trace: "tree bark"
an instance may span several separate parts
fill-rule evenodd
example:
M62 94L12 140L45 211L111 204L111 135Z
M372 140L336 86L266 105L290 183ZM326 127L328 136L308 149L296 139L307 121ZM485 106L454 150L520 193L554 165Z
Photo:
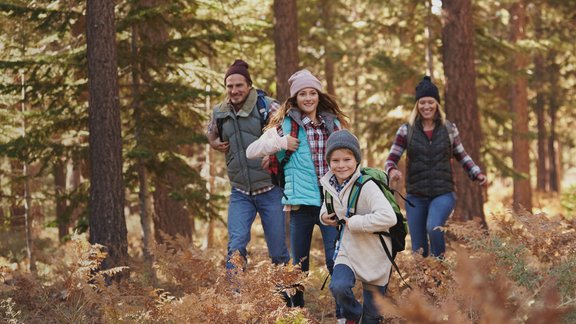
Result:
M115 36L114 1L107 1L87 0L87 47L88 69L89 112L90 189L89 209L90 242L105 245L109 254L102 267L108 268L127 264L128 257L127 246L127 232L124 211L125 199L124 186L122 174L122 146L116 49Z
M155 230L155 238L157 243L161 244L165 242L162 233L171 237L175 237L179 235L189 238L192 238L192 228L190 218L188 212L184 207L181 201L176 198L177 195L173 192L173 188L179 188L184 187L177 185L180 177L174 170L167 169L161 174L157 176L160 178L155 181L156 185L156 189L153 194L155 211L153 219Z
M53 171L55 190L56 211L56 215L58 230L58 237L60 242L63 242L69 234L69 226L70 216L66 214L67 204L67 200L64 198L66 193L66 161L59 158L55 163L53 167Z
M328 94L335 95L334 76L335 78L335 61L334 57L335 51L333 43L334 32L334 21L332 18L334 5L336 4L335 0L323 0L320 2L321 14L320 18L324 28L326 36L324 39L324 68L326 84L327 85L326 90Z
M556 130L557 118L557 112L559 108L559 86L558 76L560 72L560 68L556 60L556 51L551 51L548 56L548 73L550 90L549 99L549 119L550 127L548 141L548 153L549 161L548 165L549 169L549 185L550 191L559 192L560 188L558 159L556 158L559 156L558 151Z
M152 237L151 218L151 204L148 186L148 173L142 157L138 157L136 161L136 166L138 177L139 191L140 221L142 229L143 256L146 263L150 264L152 258L150 252L150 241ZM132 78L132 106L135 125L135 136L136 146L139 147L142 145L142 107L140 104L140 65L138 59L138 26L132 25L131 50L132 60L131 64Z
M530 181L530 163L529 154L530 148L528 134L528 109L527 86L527 79L525 72L528 62L528 57L521 50L517 50L511 63L513 78L510 95L510 105L513 115L512 138L513 149L512 152L513 168L521 176L514 176L513 185L513 209L520 212L523 208L530 212L532 209L532 193ZM524 2L521 0L512 5L510 11L511 22L510 39L513 44L517 43L525 38L526 18L526 11Z
M276 71L277 91L276 98L281 102L285 101L290 96L289 89L288 80L291 75L298 70L299 61L298 48L298 34L297 5L296 0L274 0L273 8L275 20L274 27L275 60L276 66Z
M477 95L475 82L476 72L474 61L475 56L474 31L471 0L452 0L443 2L444 18L442 24L442 45L444 72L446 80L445 89L445 105L447 117L459 127L461 140L467 152L476 163L484 170L480 157L480 149L482 141L482 133L477 103ZM454 216L457 220L464 221L478 218L485 224L482 189L477 183L470 181L467 174L463 173L458 163L454 163L454 174L458 199Z
M535 81L534 87L537 92L534 109L536 114L538 135L537 136L537 146L538 158L536 159L537 169L537 190L544 192L548 191L549 186L548 179L548 162L547 137L545 106L545 101L544 84L546 76L545 75L545 65L543 55L539 52L537 52L534 59L534 77ZM539 13L534 16L535 31L536 41L541 40L542 36L542 20Z

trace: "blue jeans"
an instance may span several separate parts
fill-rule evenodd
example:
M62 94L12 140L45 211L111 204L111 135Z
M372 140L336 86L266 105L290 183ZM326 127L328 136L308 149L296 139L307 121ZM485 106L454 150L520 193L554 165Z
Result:
M269 256L274 264L286 264L289 260L289 255L285 240L285 216L281 202L282 194L282 189L275 187L271 190L261 194L252 196L244 194L233 188L232 188L228 212L228 253L226 265L226 269L230 270L234 269L234 265L229 262L230 258L236 250L246 259L247 253L247 246L251 237L251 227L255 219L257 211L260 216L266 242L268 249Z
M362 324L380 323L381 316L374 302L374 293L386 294L387 286L379 286L362 283L363 289L363 295L364 305L357 301L352 290L355 285L355 274L347 265L341 264L337 264L334 268L330 285L330 289L342 311L342 316L349 320L359 321L362 317Z
M335 246L334 245L338 232L335 227L322 225L319 220L320 207L303 205L297 210L290 212L290 238L293 264L297 264L301 262L301 267L302 271L309 271L309 261L312 236L315 224L319 226L322 234L325 256L326 267L331 275L334 264L333 258ZM299 292L291 298L293 306L304 306L303 292Z
M407 199L416 206L412 207L406 203L407 218L412 244L412 250L416 252L421 249L424 257L429 255L428 239L430 241L430 248L432 256L443 256L445 252L445 244L444 233L439 229L434 229L439 226L444 226L448 218L454 209L456 199L454 191L431 198L408 194Z

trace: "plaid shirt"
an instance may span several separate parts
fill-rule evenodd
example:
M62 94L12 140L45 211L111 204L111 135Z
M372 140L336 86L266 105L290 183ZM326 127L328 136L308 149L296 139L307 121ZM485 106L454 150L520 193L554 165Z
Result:
M328 165L325 159L326 142L329 136L324 120L319 116L320 123L315 125L309 117L305 116L302 120L306 133L308 141L312 155L312 159L315 166L316 173L319 179L323 176L328 172Z
M309 144L313 162L315 166L315 170L318 177L318 180L328 172L328 165L325 159L326 142L329 136L324 119L320 115L319 118L320 124L314 124L310 118L305 115L302 119L307 139ZM279 136L285 136L280 125L278 131ZM334 131L340 130L336 123L334 126ZM273 166L277 168L277 165Z
M332 176L329 180L330 185L335 188L336 192L338 193L342 192L341 191L346 185L350 180L350 178L347 179L343 181L344 182L340 185L337 180L336 175L332 175Z

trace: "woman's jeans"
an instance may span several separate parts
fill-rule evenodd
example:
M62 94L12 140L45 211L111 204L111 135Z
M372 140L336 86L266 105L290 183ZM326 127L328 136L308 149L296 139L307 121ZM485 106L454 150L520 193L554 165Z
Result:
M352 290L355 285L355 274L347 265L341 264L337 264L334 268L330 285L330 289L342 311L342 316L349 320L353 320L357 321L362 318L362 324L380 323L381 316L374 302L374 294L385 294L388 286L379 286L362 283L363 287L363 297L364 305L360 304L356 299Z
M238 251L242 257L246 258L247 254L247 246L251 238L251 228L257 213L260 215L262 225L269 256L273 264L286 264L289 260L289 254L285 240L285 214L281 203L282 191L279 187L274 187L273 189L264 193L256 195L247 195L233 188L232 187L228 213L228 253L226 265L226 270L231 270L236 267L230 262L230 258L234 252Z
M318 225L321 231L325 253L326 267L331 275L334 264L333 257L335 246L335 240L338 234L338 230L334 227L322 225L319 220L320 207L303 205L297 210L290 211L290 238L293 264L301 263L301 268L304 272L309 271L309 265L310 251L314 226ZM303 292L299 292L291 298L292 306L304 306Z
M425 257L429 255L429 247L428 238L430 241L430 251L432 256L443 256L445 252L445 244L444 233L436 227L444 226L448 218L454 209L456 199L454 191L431 198L410 194L406 197L415 207L406 204L407 219L412 243L412 250L416 252L422 249L422 255Z

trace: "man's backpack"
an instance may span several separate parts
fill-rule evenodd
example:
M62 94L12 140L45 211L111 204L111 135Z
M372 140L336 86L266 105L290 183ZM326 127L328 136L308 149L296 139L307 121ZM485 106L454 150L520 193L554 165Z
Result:
M259 89L256 89L257 95L257 101L256 103L257 109L260 115L261 128L262 130L268 121L270 109L270 106L266 100L267 93L263 90ZM217 130L221 140L222 140L222 130L223 124L225 119L223 118L216 119Z
M405 247L407 232L407 225L406 220L402 213L394 195L396 191L390 188L388 184L388 177L386 173L379 169L366 167L361 169L361 176L355 182L352 188L348 204L349 212L348 217L352 217L356 213L359 195L362 188L368 181L374 181L378 186L392 207L396 215L397 223L389 229L389 232L379 232L373 233L379 236L380 241L387 256L405 284L410 287L405 281L400 272L399 268L395 262L395 258L398 252L404 251ZM334 213L333 202L332 196L327 192L325 192L325 200L328 214ZM387 236L391 238L392 244L392 251L390 251L385 243L383 236ZM398 193L409 205L413 204ZM339 227L339 231L343 230Z

